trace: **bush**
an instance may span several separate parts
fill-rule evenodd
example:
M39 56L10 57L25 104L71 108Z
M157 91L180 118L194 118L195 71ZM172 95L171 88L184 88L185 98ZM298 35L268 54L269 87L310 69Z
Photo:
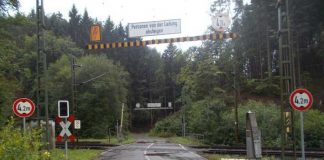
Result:
M204 135L205 144L206 143L210 144L216 142L221 142L223 141L225 137L219 137L219 135L214 133L219 133L219 130L221 130L222 126L221 124L222 122L221 116L222 110L226 110L225 106L225 102L223 100L215 98L216 99L207 99L195 102L192 106L188 108L187 115L187 131L191 134L200 134Z
M186 113L187 119L187 133L195 133L204 135L204 142L207 144L236 145L235 132L235 115L234 108L227 109L222 105L221 101L211 101L203 100L194 103L188 108ZM246 103L239 106L238 111L240 144L245 145L246 129L246 113L250 111L254 112L256 116L258 126L261 131L262 145L264 147L280 147L281 124L280 107L274 103L268 102L269 103L254 101L251 100ZM304 126L305 143L306 147L319 147L324 140L323 136L324 130L324 114L317 110L310 109L312 110L305 112ZM153 131L157 135L168 136L181 135L181 113L179 112L157 123ZM295 130L297 143L300 141L300 129L299 114L295 111Z
M238 110L239 136L241 145L245 144L245 140L246 132L245 134L246 126L246 113L249 111L255 112L258 126L261 131L262 135L262 146L277 146L280 139L280 109L275 104L271 103L265 103L254 101L248 101L247 103L239 106ZM237 144L236 140L235 129L235 112L234 108L230 110L226 110L221 113L220 123L216 126L213 126L213 139L207 139L209 143L226 145L230 145Z
M278 84L279 84L278 77L274 77L271 83L269 79L265 79L261 80L259 79L255 79L247 80L245 84L245 86L243 86L244 90L245 90L251 93L252 94L256 95L271 96L280 96L280 88Z
M280 144L281 123L280 110L279 106L273 103L269 102L270 103L266 103L255 101L248 101L247 103L240 106L238 110L239 119L240 135L241 139L245 144L245 139L246 133L245 135L246 123L246 114L249 110L250 111L254 112L256 116L258 126L261 131L262 139L262 145L270 147L279 146Z
M178 112L156 123L154 128L151 130L150 134L155 136L166 137L171 137L177 135L181 135L181 116L180 112Z
M308 147L320 147L321 145L321 141L324 141L323 135L324 131L324 114L319 111L320 110L310 109L304 113L304 136L305 146ZM295 114L297 119L296 124L295 122L297 136L297 140L300 141L300 118L299 113L297 114Z
M23 135L21 130L14 127L14 122L12 117L5 126L1 129L0 134L0 159L3 160L34 160L45 159L46 155L42 154L40 148L41 150L40 134L42 133L38 130L27 131L25 135Z

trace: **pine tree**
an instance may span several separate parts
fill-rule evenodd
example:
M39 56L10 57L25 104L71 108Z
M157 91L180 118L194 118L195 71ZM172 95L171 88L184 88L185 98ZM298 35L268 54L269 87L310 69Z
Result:
M70 16L69 23L69 32L71 37L73 41L77 43L77 45L81 47L82 45L80 39L81 39L80 36L80 25L81 17L78 13L77 9L76 9L75 5L73 5L71 11L69 11L69 18Z
M89 16L87 11L86 8L83 14L82 18L80 22L80 32L81 40L80 44L82 47L89 43L90 35L90 28L93 24L93 21Z

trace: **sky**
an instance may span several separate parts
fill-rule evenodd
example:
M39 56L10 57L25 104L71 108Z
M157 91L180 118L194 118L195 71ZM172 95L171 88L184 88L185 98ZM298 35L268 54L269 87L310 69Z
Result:
M211 16L210 7L214 0L44 0L44 6L45 14L48 15L59 12L63 14L63 17L67 20L69 19L68 15L74 3L78 10L81 16L86 8L91 18L96 18L100 21L105 21L110 16L116 25L120 22L125 26L130 23L165 20L172 19L181 19L181 34L175 34L159 36L154 36L144 37L144 40L166 38L170 38L186 36L197 36L206 33L207 29L211 24ZM20 12L27 14L33 9L35 9L36 4L36 0L20 0ZM185 50L192 46L200 46L201 42L189 42L175 43L178 48ZM151 45L150 47L156 48L161 54L165 49L168 44L160 44L158 45ZM105 37L110 35L101 35Z

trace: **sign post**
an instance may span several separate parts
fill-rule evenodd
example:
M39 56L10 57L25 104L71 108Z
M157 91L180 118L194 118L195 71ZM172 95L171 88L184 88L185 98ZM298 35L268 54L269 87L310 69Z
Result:
M26 129L26 117L29 117L34 113L35 109L35 105L30 99L26 98L20 98L16 100L15 100L12 107L14 113L18 116L23 118L23 132L25 135Z
M302 156L302 160L305 160L305 154L304 139L304 119L303 112L300 112L300 121L301 131L300 129L301 137L301 144Z
M308 110L312 106L313 102L313 98L311 93L306 89L297 89L293 91L290 96L290 104L292 108L298 111L300 111L300 117L301 135L301 145L302 155L302 159L305 160L305 156L304 139L304 119L303 112Z

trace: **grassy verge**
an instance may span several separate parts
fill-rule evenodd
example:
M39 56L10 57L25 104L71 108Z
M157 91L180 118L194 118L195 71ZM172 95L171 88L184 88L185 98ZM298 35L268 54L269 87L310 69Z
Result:
M242 160L247 160L246 157L242 156L234 155L225 155L213 154L211 155L204 155L204 157L205 157L209 160L225 160L229 159ZM274 160L277 158L273 157L262 157L262 160Z
M204 145L203 143L196 139L189 137L171 137L167 140L169 140L169 142L178 144L189 145L193 145L200 146Z
M98 150L80 149L69 149L68 152L68 160L93 160L98 157L102 150ZM65 160L65 150L61 149L56 149L52 150L49 157L50 157L50 160Z

